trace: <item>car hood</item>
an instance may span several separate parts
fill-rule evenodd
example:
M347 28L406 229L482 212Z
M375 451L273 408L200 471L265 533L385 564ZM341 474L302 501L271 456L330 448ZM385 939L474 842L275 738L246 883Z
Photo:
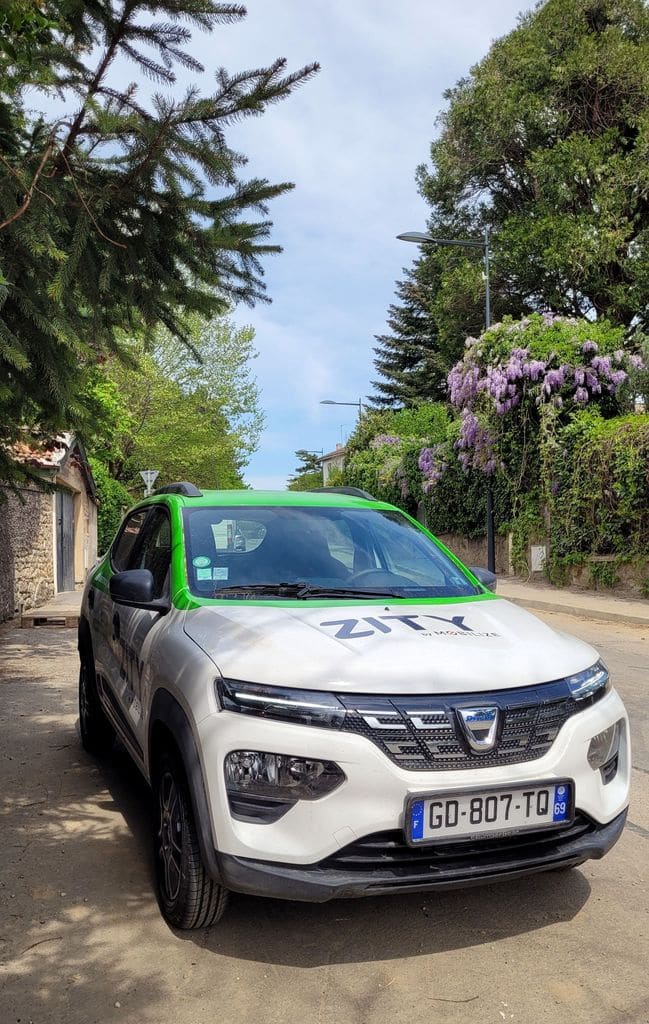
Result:
M502 599L481 599L475 601L438 604L361 604L344 602L336 606L315 606L305 602L299 606L253 605L247 602L206 606L186 612L184 630L211 657L224 677L260 683L354 693L396 694L465 693L517 687L554 680L587 668L597 660L597 652L586 643L557 632L526 611Z

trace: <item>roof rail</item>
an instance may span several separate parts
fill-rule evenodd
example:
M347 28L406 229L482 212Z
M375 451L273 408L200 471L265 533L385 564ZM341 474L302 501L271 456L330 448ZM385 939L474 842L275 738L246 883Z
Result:
M169 494L178 494L187 497L203 497L203 492L190 482L185 481L168 484L153 491L154 495Z
M368 492L359 488L342 486L338 487L334 486L335 487L328 487L310 488L311 492L316 493L337 493L362 498L367 500L376 501L377 499Z

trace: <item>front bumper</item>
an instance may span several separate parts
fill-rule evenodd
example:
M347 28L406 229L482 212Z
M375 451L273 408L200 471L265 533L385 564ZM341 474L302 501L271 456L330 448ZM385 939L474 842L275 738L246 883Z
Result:
M202 772L211 819L212 848L227 864L269 862L304 870L331 860L351 845L377 833L398 832L403 836L405 807L409 797L452 791L465 792L570 779L575 785L575 810L597 826L609 825L625 810L629 801L630 757L628 723L624 706L614 690L596 704L566 721L549 751L540 758L519 764L483 767L460 771L407 771L394 764L369 739L356 734L273 721L223 711L207 715L198 725ZM335 761L345 773L346 781L337 789L319 800L302 800L277 821L266 823L238 820L230 813L223 768L227 752L238 749L255 749ZM625 724L617 775L605 785L599 771L593 771L586 759L591 738L621 718Z
M416 849L407 846L398 832L379 833L352 844L322 862L307 866L263 861L227 855L219 856L221 881L229 889L254 895L308 902L323 902L333 899L469 887L559 868L575 867L588 859L601 858L617 841L623 830L627 814L626 809L608 824L600 825L580 814L571 825L559 831L544 831L511 837L505 841L489 840Z

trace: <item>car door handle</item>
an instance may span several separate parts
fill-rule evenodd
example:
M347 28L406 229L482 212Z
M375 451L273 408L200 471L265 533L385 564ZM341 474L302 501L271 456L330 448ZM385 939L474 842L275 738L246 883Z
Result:
M116 611L113 616L112 624L113 626L113 637L115 640L119 640L121 627L119 614Z

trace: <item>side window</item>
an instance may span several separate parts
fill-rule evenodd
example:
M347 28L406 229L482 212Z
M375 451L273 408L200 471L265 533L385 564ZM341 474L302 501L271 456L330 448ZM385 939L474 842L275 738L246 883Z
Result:
M129 562L134 550L147 514L148 509L141 509L129 516L126 520L121 531L115 541L111 550L110 560L113 568L119 572L134 567Z
M146 523L141 541L135 557L128 568L148 569L152 573L154 580L154 600L164 595L171 555L171 537L169 516L163 508L157 508L152 511Z

